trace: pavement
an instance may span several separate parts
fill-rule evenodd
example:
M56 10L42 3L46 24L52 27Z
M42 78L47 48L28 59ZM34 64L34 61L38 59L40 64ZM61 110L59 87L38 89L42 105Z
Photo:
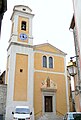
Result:
M38 119L39 120L63 120L63 117L55 115L52 113L47 113L45 114Z

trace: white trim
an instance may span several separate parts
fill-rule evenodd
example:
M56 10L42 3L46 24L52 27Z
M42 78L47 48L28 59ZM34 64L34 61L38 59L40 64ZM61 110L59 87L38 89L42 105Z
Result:
M35 70L34 68L34 72L39 72L46 73L57 74L65 75L64 71L63 73L59 72L55 72L49 71L39 70Z
M65 58L65 55L60 54L51 52L45 51L47 52L40 50L34 50L34 53L39 53L52 56L59 56Z
M69 100L68 89L68 85L67 72L67 68L65 68L65 75L66 87L66 96L67 108L68 113L69 111ZM64 60L64 66L66 66L66 57Z

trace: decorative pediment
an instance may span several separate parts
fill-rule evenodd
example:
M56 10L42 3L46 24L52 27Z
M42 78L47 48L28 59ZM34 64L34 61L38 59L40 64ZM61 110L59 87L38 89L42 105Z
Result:
M48 43L43 43L45 44L34 45L34 50L42 51L46 52L50 52L56 54L61 54L65 56L67 54L65 53L59 49Z
M42 81L41 86L41 90L46 91L56 91L57 89L57 84L53 82L55 81L51 80L48 76L47 79Z

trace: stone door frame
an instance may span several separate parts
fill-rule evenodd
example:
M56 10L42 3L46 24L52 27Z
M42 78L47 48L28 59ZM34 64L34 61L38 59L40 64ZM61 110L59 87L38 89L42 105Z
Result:
M53 91L42 91L42 108L43 114L48 113L46 112L45 111L45 96L52 96L52 105L53 113L56 114L56 93L53 89ZM49 111L49 113L50 113L50 112Z

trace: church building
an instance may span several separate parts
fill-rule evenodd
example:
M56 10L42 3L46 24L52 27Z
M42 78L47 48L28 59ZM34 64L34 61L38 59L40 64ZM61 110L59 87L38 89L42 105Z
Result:
M10 120L13 116L12 113L17 105L18 106L29 106L32 113L32 120L37 119L46 114L51 114L55 115L62 116L69 110L68 99L67 75L66 64L66 53L63 52L49 43L45 43L37 45L33 45L32 25L32 20L34 16L31 9L27 6L21 5L15 5L13 11L11 18L12 24L11 32L8 49L7 50L7 63L6 76L7 92L6 111L6 120Z

